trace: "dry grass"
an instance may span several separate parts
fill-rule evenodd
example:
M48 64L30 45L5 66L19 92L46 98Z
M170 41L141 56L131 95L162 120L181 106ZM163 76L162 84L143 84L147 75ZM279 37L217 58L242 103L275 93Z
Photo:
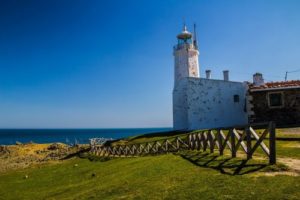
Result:
M70 148L66 145L61 143L54 143L57 148L51 149L52 144L43 144L27 143L29 144L12 145L6 146L2 146L2 151L0 151L0 173L4 173L12 170L26 168L30 166L41 164L51 163L60 161L58 160L70 154L80 150L80 148Z

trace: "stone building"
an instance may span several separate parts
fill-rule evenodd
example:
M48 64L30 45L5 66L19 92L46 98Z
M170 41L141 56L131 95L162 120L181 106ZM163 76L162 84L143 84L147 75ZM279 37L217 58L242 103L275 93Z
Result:
M250 111L249 109L249 123L258 123L263 122L274 121L277 126L283 126L300 125L300 80L277 82L271 82L265 83L262 74L258 73L253 75L253 83L249 85L249 91L248 95Z
M198 58L199 54L195 30L194 26L194 34L190 33L184 25L183 31L177 35L178 43L174 47L174 51L173 53L175 62L174 69L173 109L173 126L175 130L185 130L206 129L218 127L223 127L239 125L244 125L248 123L248 116L246 108L246 102L247 84L240 82L234 82L229 80L229 72L224 70L224 80L217 80L211 79L210 71L206 70L206 77L202 78L200 75Z

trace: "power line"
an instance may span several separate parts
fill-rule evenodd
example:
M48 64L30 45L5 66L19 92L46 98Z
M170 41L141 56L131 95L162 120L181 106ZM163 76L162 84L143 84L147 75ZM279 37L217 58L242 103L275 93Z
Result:
M287 73L291 73L300 72L300 69L294 71L290 71Z

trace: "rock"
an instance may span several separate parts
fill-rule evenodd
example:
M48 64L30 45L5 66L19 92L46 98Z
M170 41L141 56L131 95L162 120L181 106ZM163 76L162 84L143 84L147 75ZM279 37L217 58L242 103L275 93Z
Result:
M29 177L30 176L26 175L25 174L24 179L28 179Z
M78 167L78 164L74 164L74 167Z
M58 143L54 143L50 145L49 144L48 150L56 150L60 148L60 145Z
M3 155L11 153L10 152L8 148L6 147L8 146L4 146L0 145L0 155Z
M18 141L16 141L16 145L22 145L22 143Z
M6 147L1 145L0 146L0 152L5 152L6 151Z
M37 155L38 154L44 153L40 150L37 150L35 151Z
M51 160L56 160L60 158L58 154L53 152L53 153L48 154L47 157L48 158Z
M47 149L50 150L59 150L61 152L67 151L68 149L69 148L65 145L61 143L54 143L50 145L49 145Z

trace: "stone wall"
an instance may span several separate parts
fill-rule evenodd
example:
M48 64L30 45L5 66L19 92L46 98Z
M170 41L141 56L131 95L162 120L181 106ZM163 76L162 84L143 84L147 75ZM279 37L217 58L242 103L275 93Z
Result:
M285 90L255 91L250 92L250 94L253 98L252 102L253 108L252 107L253 113L251 117L251 121L255 123L273 121L279 126L291 125L295 125L300 124L300 89L283 89ZM270 108L268 104L268 92L282 92L283 98L283 106L279 108Z

